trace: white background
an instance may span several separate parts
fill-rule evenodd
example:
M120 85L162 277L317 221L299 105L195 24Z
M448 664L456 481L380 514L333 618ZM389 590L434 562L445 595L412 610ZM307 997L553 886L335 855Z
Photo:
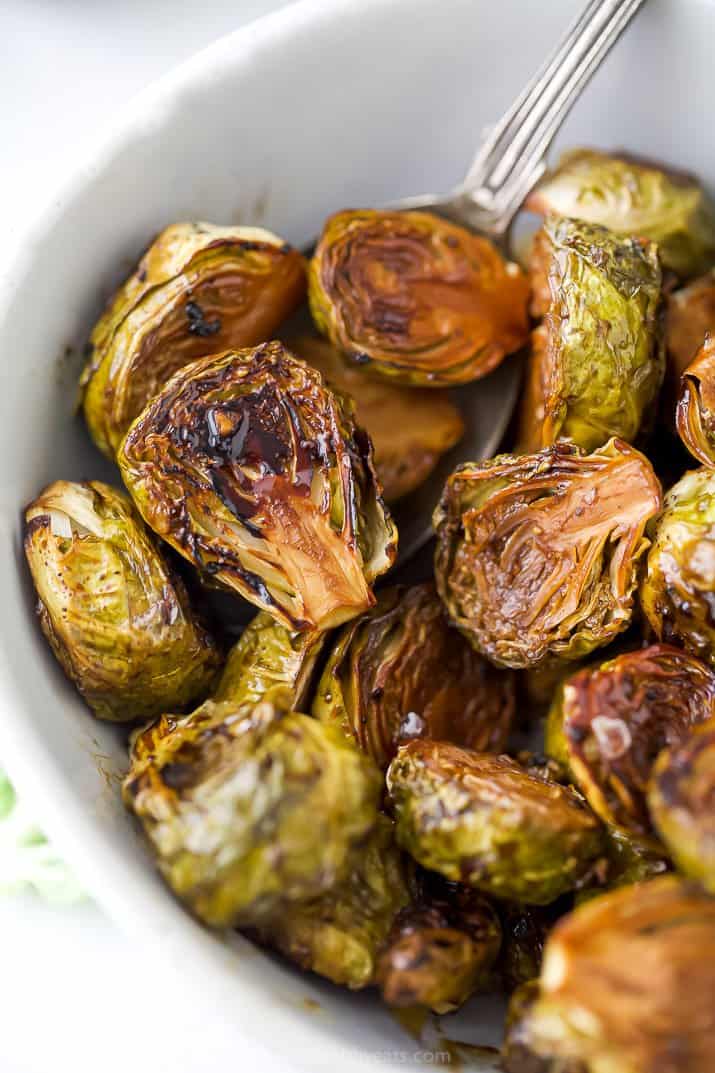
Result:
M0 900L0 1073L146 1073L226 1073L245 1070L280 1073L268 1056L247 1047L238 1054L223 1043L221 1029L175 994L169 980L157 979L139 950L131 945L92 903L70 908L51 908L31 898ZM22 230L79 151L111 122L126 99L186 57L223 34L264 13L285 5L282 0L97 0L0 0L0 232L5 256L8 241L22 241Z

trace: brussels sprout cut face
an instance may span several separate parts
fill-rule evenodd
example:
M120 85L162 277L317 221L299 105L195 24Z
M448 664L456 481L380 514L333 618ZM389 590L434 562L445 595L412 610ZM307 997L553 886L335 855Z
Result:
M374 604L370 583L390 566L396 554L397 533L378 492L369 440L354 424L349 403L328 389L319 375L275 342L255 348L210 356L180 370L133 424L120 449L118 459L124 480L149 525L210 578L264 609L292 630L325 629L350 619Z
M415 385L435 386L464 383L477 379L495 368L505 355L520 348L528 338L528 282L517 265L505 262L491 242L429 213L362 210L337 213L327 221L309 269L309 299L316 326L352 360L367 365L370 372Z
M645 796L652 767L662 748L682 742L692 727L715 715L715 674L695 657L668 645L656 645L617 657L595 669L581 671L566 682L555 701L548 720L547 748L554 757L565 759L575 781L600 819L637 836L652 833Z
M179 710L208 691L221 659L215 642L193 612L182 582L172 573L127 496L100 482L76 483L55 481L26 510L25 553L37 594L40 625L59 662L98 718L117 722L155 716L170 707Z
M431 583L404 590L392 589L382 592L375 609L347 626L336 640L317 689L312 712L323 721L336 724L384 769L401 743L415 737L442 739L483 751L501 751L506 743L515 710L514 678L509 672L496 670L448 625L441 603Z
M655 825L680 871L698 881L711 893L715 893L715 719L698 728L681 744L664 751L655 765L648 795L648 802Z
M306 291L305 259L276 236L259 228L219 227L204 223L177 223L160 234L143 257L133 275L122 286L95 327L91 339L92 352L81 381L86 419L93 439L103 452L112 458L130 424L176 370L202 355L224 351L228 348L251 346L270 338L280 323L298 306Z
M715 590L715 473L709 469L701 469L686 474L667 494L662 512L653 531L653 545L648 554L646 574L641 584L640 595L641 605L651 627L658 639L684 647L711 665L715 665L715 628L711 611Z
M705 271L715 262L715 213L708 197L696 179L684 174L658 168L649 163L585 149L565 153L554 171L546 174L527 199L526 208L533 212L573 217L606 227L620 235L639 235L657 243L663 265L683 278Z
M691 454L706 467L715 468L715 336L708 335L693 361L682 374L680 392L676 412L676 422L679 435Z
M212 926L254 925L294 902L318 897L347 875L351 850L368 836L377 823L381 778L368 759L346 744L339 733L306 716L278 711L269 702L245 708L228 701L208 702L184 719L165 718L135 739L131 767L124 783L124 801L140 820L156 854L158 865L167 882L201 920Z
M615 440L588 456L571 444L560 443L531 456L501 456L486 462L463 465L449 478L434 517L437 539L435 570L438 589L451 617L478 650L497 664L519 668L535 666L551 655L576 660L610 641L630 623L638 562L649 545L644 533L646 522L658 512L662 501L659 483L647 458L621 441Z
M396 818L398 842L424 867L499 897L535 904L548 904L586 878L604 847L603 832L597 820L572 789L532 776L508 757L477 753L443 742L413 741L401 748L388 770L387 783Z
M702 1073L715 1068L715 901L692 884L672 877L662 877L598 897L559 921L546 945L539 997L526 1015L525 1033L535 1051L547 1058L581 1060L590 1073Z
M543 324L535 330L528 384L522 409L522 440L526 450L537 450L567 437L586 450L594 450L615 435L631 442L637 438L642 425L651 417L664 374L665 362L659 315L661 274L656 246L633 238L620 238L605 229L576 220L550 217L537 238L534 249L537 305L546 316Z
M376 467L386 501L394 502L420 486L431 473L442 455L462 439L464 427L459 411L450 400L447 392L409 387L369 378L358 366L349 364L334 346L317 336L301 336L290 340L291 347L297 355L319 370L328 384L349 395L354 400L356 421L368 432L373 444Z

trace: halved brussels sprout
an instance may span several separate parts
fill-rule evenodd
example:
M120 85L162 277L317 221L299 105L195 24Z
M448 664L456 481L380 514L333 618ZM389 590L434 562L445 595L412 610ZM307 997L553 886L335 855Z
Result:
M661 507L661 489L651 465L642 454L616 438L589 456L570 443L559 443L531 456L502 455L486 462L463 464L449 478L434 516L437 539L435 570L438 589L452 620L478 650L498 665L520 668L535 666L550 656L577 660L610 641L628 626L631 618L638 563L649 543L644 534L646 523Z
M715 271L711 271L682 288L670 293L667 298L665 323L666 327L666 340L670 379L677 382L703 344L707 333L715 334Z
M351 852L345 878L319 898L286 906L252 934L258 941L279 951L302 968L316 973L350 989L360 989L375 983L379 954L385 943L396 916L409 899L405 862L393 839L392 823L384 816L379 816L379 823L367 842Z
M376 608L346 626L335 642L314 697L312 713L324 722L333 723L375 760L379 767L386 768L401 743L416 737L446 740L482 751L501 751L506 743L515 710L514 675L494 668L470 647L460 634L450 628L439 599L431 583L406 589L394 588L381 592Z
M92 439L105 454L112 458L129 426L176 370L204 354L254 345L271 338L279 324L299 305L307 289L304 257L270 232L252 227L221 227L205 223L176 223L164 230L147 250L136 269L111 300L91 335L91 354L80 382L84 392L84 411Z
M676 426L681 439L692 455L705 466L715 469L715 336L708 335L694 359L682 374L680 392L676 410Z
M303 335L289 341L296 354L320 371L326 382L353 398L356 421L368 432L373 444L376 468L386 502L393 502L411 492L426 480L443 454L460 441L464 430L462 417L446 391L422 389L370 379L357 366L348 364L333 345L318 336Z
M524 206L530 211L545 215L549 213L573 217L604 226L621 235L639 235L657 243L663 265L682 277L690 277L704 271L715 262L715 210L705 191L695 177L628 156L586 149L576 149L563 154L556 168L545 175L528 197Z
M309 301L316 326L351 360L366 366L369 371L411 385L438 386L470 382L492 371L507 354L520 348L528 338L528 282L518 265L505 261L492 242L430 213L363 210L346 210L328 218L309 268Z
M651 418L666 367L660 318L661 273L656 246L633 238L620 238L607 230L578 220L549 217L534 250L541 267L532 274L545 281L536 287L539 306L547 299L544 322L534 331L528 382L521 413L521 440L526 451L538 450L566 437L590 452L615 435L631 442L637 439L643 424Z
M647 570L640 587L640 602L649 624L658 639L681 646L715 667L715 623L712 609L715 598L715 474L712 470L703 468L685 474L666 495L662 512L653 528L652 545L647 558Z
M298 902L319 897L347 875L351 851L363 842L378 823L377 808L383 781L369 760L345 742L338 732L305 715L279 710L266 701L253 707L209 701L186 718L165 717L136 737L123 790L125 804L140 820L155 852L158 866L169 885L203 922L213 926L254 925Z
M638 837L653 834L645 795L654 762L663 748L683 742L691 728L715 715L715 673L693 656L669 645L658 644L622 655L595 668L582 670L564 683L553 703L547 723L546 750L557 760L565 761L574 780L601 821Z
M192 609L183 583L170 568L126 495L103 483L55 481L26 509L25 553L38 597L37 609L41 628L60 664L98 718L115 722L154 717L168 708L181 709L207 693L220 664L220 654L215 642Z
M395 921L386 946L379 960L377 980L384 1000L391 1006L402 1007L425 1006L440 1015L457 1009L480 987L485 987L490 981L490 973L500 949L501 931L497 913L484 898L465 887L435 881L436 877L431 877L418 899L403 909Z
M498 897L539 905L547 904L586 880L605 845L601 825L574 790L531 775L509 757L478 753L448 743L415 740L402 747L388 769L387 784L396 819L397 840L422 866Z
M355 616L375 603L369 584L392 565L396 552L396 531L379 495L368 437L354 425L350 404L325 386L318 372L296 359L278 341L256 347L202 358L179 371L133 424L119 450L118 459L124 480L148 525L213 580L262 608L292 630L327 629Z
M228 700L238 704L255 704L263 700L294 710L303 710L308 704L312 675L327 635L318 631L302 632L288 630L265 612L259 612L246 628L229 652L219 681L212 693L212 699L218 702Z
M533 1050L546 1058L582 1061L590 1073L703 1073L715 1068L715 1014L712 1007L715 990L715 900L690 883L671 877L662 877L597 897L559 921L547 942L538 997L526 1014L523 1032Z
M715 799L715 718L708 723L696 728L685 741L663 751L655 765L648 794L648 802L653 820L677 867L683 874L697 880L711 893L715 894L715 811L712 806Z

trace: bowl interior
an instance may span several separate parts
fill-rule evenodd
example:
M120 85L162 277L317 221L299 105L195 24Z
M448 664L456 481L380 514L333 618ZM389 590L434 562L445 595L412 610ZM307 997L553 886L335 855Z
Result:
M351 996L298 973L240 941L215 939L191 920L164 890L119 800L117 782L127 764L123 734L93 720L59 670L37 629L21 545L21 509L50 479L116 478L93 448L74 410L83 343L102 303L154 233L173 220L188 218L264 224L298 245L313 237L327 213L347 206L376 205L410 194L447 189L463 175L484 125L498 116L579 6L570 0L535 6L519 0L441 0L308 0L250 26L201 54L135 101L121 117L108 117L109 135L90 160L77 168L0 276L0 337L2 348L0 407L0 584L3 595L0 665L0 752L43 822L108 910L149 949L159 948L164 959L236 1029L283 1055L285 1069L421 1068L444 1036L493 1045L499 1037L498 1011L491 999L477 1000L458 1018L446 1018L419 1041L369 995ZM715 142L706 137L715 97L711 58L715 5L694 0L651 0L578 104L559 139L561 145L619 146L681 165L715 181ZM493 1068L490 1053L474 1049L461 1059L475 1070Z

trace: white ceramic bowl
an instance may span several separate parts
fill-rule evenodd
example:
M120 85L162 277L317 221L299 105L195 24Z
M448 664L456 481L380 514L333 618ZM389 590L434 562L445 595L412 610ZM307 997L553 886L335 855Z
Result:
M117 733L93 720L56 665L34 622L32 595L21 552L20 508L52 479L102 476L105 470L73 412L82 341L109 290L133 263L149 236L172 220L188 218L264 223L298 244L313 236L327 213L346 206L375 205L411 193L448 188L463 175L481 128L499 114L575 12L581 0L530 4L519 0L305 0L216 43L144 93L118 118L108 117L109 134L90 160L82 162L31 230L14 262L0 273L0 589L2 597L0 672L0 754L42 822L107 910L149 951L157 949L184 983L222 1012L239 1038L255 1038L281 1056L280 1069L351 1071L432 1065L372 997L346 995L234 940L229 944L205 932L177 905L160 882L118 798L117 781L127 762ZM715 97L712 57L715 5L710 0L651 0L574 111L560 142L621 147L678 163L715 180L715 142L710 135ZM478 1036L499 1034L490 1006L477 1003L469 1016ZM149 991L146 999L157 1015L158 998ZM489 1069L488 1060L474 1057L475 1068Z

